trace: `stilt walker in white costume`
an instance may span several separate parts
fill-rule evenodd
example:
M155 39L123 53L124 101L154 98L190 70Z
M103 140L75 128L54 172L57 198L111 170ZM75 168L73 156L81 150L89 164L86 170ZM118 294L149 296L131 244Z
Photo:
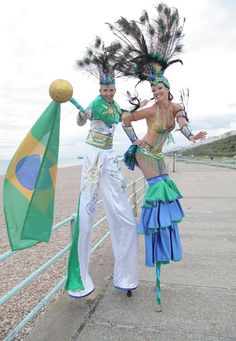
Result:
M78 252L80 270L80 274L83 286L75 285L68 279L66 287L70 296L78 298L86 296L92 293L95 288L93 281L89 273L89 264L91 248L91 238L92 228L95 220L99 189L102 195L105 211L111 235L112 246L115 260L113 278L113 284L115 288L127 291L128 296L132 295L131 291L137 287L138 281L137 227L126 189L125 179L118 160L112 146L114 132L117 124L121 121L122 111L120 107L113 99L116 91L115 82L115 73L112 65L109 61L109 52L102 43L100 38L97 36L94 46L88 49L87 54L84 59L76 62L78 69L84 70L100 79L100 95L95 98L91 103L86 110L82 110L78 113L77 122L78 126L83 126L89 118L90 122L90 129L86 141L84 153L84 161L81 180L81 187L78 214L79 223Z

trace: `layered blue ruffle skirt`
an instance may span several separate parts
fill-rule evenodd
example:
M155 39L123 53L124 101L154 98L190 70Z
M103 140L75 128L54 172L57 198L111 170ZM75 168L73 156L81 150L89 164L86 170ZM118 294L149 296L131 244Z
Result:
M178 229L178 222L180 222L184 216L184 214L181 206L179 200L182 197L174 182L170 179L168 175L161 175L147 180L149 187L145 196L138 228L138 233L145 235L145 246L146 260L145 262L146 266L153 266L158 262L165 264L171 261L179 261L182 257L182 250L179 232Z

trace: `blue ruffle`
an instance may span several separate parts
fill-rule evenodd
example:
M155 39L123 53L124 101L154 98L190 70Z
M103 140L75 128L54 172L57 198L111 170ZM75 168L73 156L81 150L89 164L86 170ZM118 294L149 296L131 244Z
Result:
M142 210L139 224L138 229L138 233L142 233L146 234L158 232L158 229L171 226L175 222L179 222L183 219L184 215L182 208L178 199L171 202L156 202L156 206L150 207L143 207Z
M146 249L145 262L146 266L154 266L156 262L167 263L172 260L173 261L177 261L181 260L182 256L182 250L178 227L177 223L173 223L169 228L163 228L159 229L157 233L154 233L145 235L145 251Z
M147 179L147 181L149 186L152 185L153 185L164 180L169 179L169 176L167 174L163 174L158 176L157 176Z
M135 166L136 165L137 165L136 159L135 158L135 154L137 149L137 145L132 144L128 149L124 155L124 161L125 165L129 168L127 169L134 170Z
M181 196L176 193L176 199L170 201L152 200L151 207L147 207L143 206L137 233L145 234L146 266L154 266L156 262L167 263L170 261L179 261L182 257L182 250L178 227L178 222L180 222L184 216L184 212L178 199ZM165 186L173 186L173 182L169 184L164 180L169 180L169 176L166 174L149 179L148 180L149 186L155 185L158 182L165 181ZM159 197L158 191L156 197ZM153 193L153 197L155 197L155 193Z

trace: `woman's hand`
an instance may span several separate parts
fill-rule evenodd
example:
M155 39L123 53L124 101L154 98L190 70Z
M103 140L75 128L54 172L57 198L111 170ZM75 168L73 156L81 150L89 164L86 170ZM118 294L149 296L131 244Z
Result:
M200 131L200 132L194 135L189 137L189 139L191 142L196 143L197 140L200 140L206 138L207 132L205 131Z
M145 147L146 145L146 143L139 139L136 139L133 144L134 144L140 147Z
M142 101L140 99L140 107L138 108L144 108L142 107L146 106L149 101L149 100L146 99Z

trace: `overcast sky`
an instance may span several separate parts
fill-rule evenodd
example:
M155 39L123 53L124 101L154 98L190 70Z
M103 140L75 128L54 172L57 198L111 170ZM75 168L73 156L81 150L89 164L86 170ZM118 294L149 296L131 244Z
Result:
M99 35L108 43L114 39L104 22L113 22L122 16L132 19L138 19L144 6L150 12L157 3L151 0L141 1L124 0L114 1L102 0L98 1L52 0L8 0L1 5L0 20L0 41L1 45L0 64L0 160L11 158L22 140L37 119L51 101L48 92L49 85L56 79L61 78L70 81L74 89L74 96L84 107L98 95L98 81L94 78L85 76L73 68L75 60L83 57L85 50L93 41L95 36ZM171 84L171 90L177 102L180 88L190 87L189 114L193 130L207 129L209 137L236 129L236 64L236 0L199 0L194 2L187 0L166 0L166 4L177 7L181 16L186 17L184 45L184 52L181 57L184 65L176 64L167 69L166 74ZM77 111L70 103L62 104L61 138L60 155L75 157L81 154L83 142L88 130L88 125L82 128L77 127L75 122ZM128 106L125 94L127 89L132 90L135 83L128 81L118 80L116 100L124 107ZM129 142L119 127L114 143L118 151L122 152ZM147 98L151 95L149 83L144 83L138 89L140 98ZM134 124L140 138L145 131L143 122ZM180 133L174 133L176 143L182 144L186 142Z

